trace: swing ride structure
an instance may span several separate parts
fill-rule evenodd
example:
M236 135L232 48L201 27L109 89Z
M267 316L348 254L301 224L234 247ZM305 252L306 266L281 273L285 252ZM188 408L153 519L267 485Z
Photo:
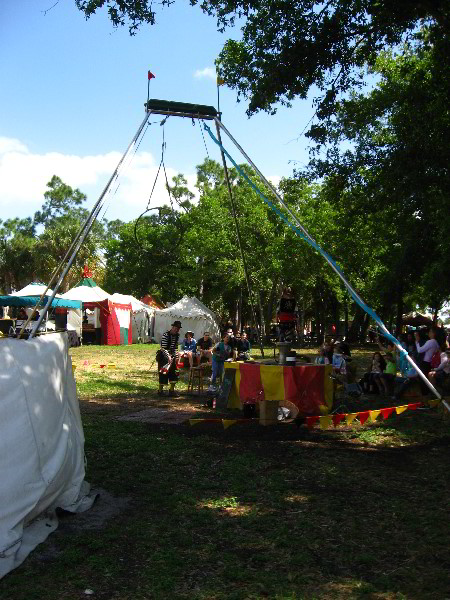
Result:
M170 117L186 118L201 122L204 130L218 147L220 151L230 203L243 265L253 318L257 332L259 345L263 356L262 341L255 312L247 266L243 251L233 192L229 176L227 160L234 166L239 174L260 197L263 202L299 237L316 250L325 260L342 281L351 297L378 325L384 337L391 341L417 372L420 378L437 398L442 401L447 410L450 411L450 407L408 354L399 341L389 331L379 316L361 298L348 281L340 268L329 254L321 248L303 226L298 218L285 203L281 195L256 166L222 122L221 113L213 106L154 99L147 99L145 106L145 116L114 171L87 218L80 229L63 259L55 270L43 295L44 297L49 288L54 287L50 300L42 310L29 335L29 339L34 337L53 299L57 293L79 250L90 231L104 204L113 184L118 178L125 162L132 152L136 152L149 124L149 120L152 115L159 115L163 117L160 126ZM269 199L248 176L225 148L222 142L222 132L250 165L266 187L271 198L275 198L277 203ZM159 170L163 164L165 142L163 137L163 151ZM29 320L23 325L20 336L34 315L30 315ZM206 123L214 123L216 136ZM150 210L150 199L147 207L138 220ZM137 242L136 226L135 235ZM167 175L166 184L168 189Z

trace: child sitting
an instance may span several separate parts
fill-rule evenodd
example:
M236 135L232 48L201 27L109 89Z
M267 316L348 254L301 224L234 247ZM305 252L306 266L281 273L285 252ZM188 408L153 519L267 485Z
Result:
M390 391L390 387L392 389L396 376L397 372L397 366L396 361L392 352L387 352L385 356L386 356L386 365L385 369L378 377L376 381L380 388L380 391L384 391L385 395L389 395Z
M346 362L344 357L339 346L335 345L333 351L332 365L333 367L333 374L338 381L343 382L347 382L347 375Z
M318 351L318 355L315 359L315 361L314 361L316 365L325 365L330 364L330 362L328 358L327 353L324 347L320 347Z

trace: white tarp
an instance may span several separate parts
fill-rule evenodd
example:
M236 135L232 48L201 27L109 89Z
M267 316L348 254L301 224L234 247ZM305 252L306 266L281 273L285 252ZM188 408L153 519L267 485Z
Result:
M194 338L198 341L203 335L204 331L209 331L213 341L219 341L220 337L220 330L216 316L213 312L209 309L197 298L184 296L181 300L168 308L159 310L155 310L155 329L154 336L157 342L160 342L162 334L166 331L170 329L172 323L176 320L181 321L182 325L180 332L180 343L186 331L189 330L194 332Z
M31 340L5 339L0 340L0 565L0 578L23 562L27 555L57 527L55 509L59 507L72 512L80 512L89 509L95 499L89 495L89 485L84 480L84 437L72 368L68 350L67 333L55 333L38 337Z
M62 298L69 300L76 300L87 303L92 302L98 302L110 298L110 296L108 293L98 286L93 287L82 285L72 288L66 293L61 295L61 299Z
M115 302L123 304L131 304L132 308L132 316L131 320L132 334L132 343L145 342L149 341L149 329L151 321L154 315L155 309L143 303L133 296L115 293L110 298Z

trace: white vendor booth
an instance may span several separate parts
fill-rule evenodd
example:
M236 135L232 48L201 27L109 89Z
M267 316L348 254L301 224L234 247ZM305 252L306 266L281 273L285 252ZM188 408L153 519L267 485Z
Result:
M216 315L199 300L197 298L184 296L182 299L168 308L159 310L155 310L155 329L154 336L156 341L160 342L162 334L170 329L172 323L176 320L180 320L182 324L182 328L180 332L180 342L186 331L189 330L193 331L194 337L197 341L203 336L204 331L210 331L211 339L215 342L220 341L220 330Z

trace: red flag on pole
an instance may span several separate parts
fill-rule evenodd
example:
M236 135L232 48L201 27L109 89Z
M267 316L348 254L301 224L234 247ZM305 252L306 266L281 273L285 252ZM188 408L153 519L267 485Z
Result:
M155 76L149 69L148 74L148 80L152 80L150 79L155 78Z

